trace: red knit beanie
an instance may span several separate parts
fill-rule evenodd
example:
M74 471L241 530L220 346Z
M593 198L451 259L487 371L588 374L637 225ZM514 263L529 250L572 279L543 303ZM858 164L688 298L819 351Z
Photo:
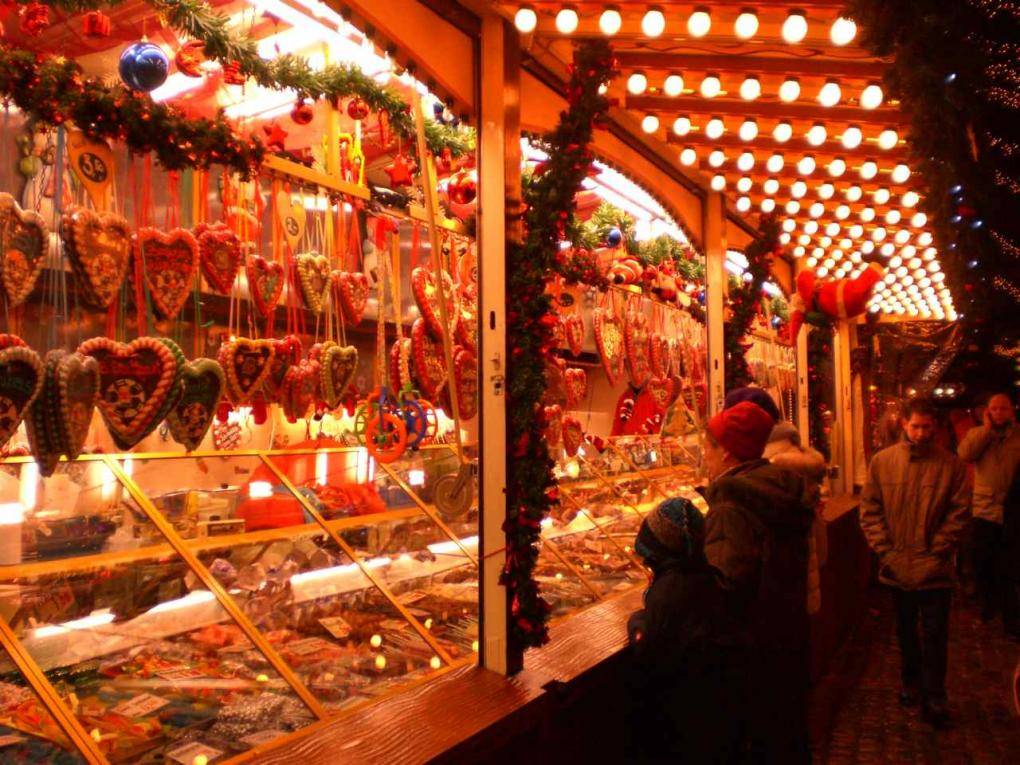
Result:
M774 419L763 409L754 403L743 401L717 414L708 421L708 430L715 441L734 457L742 461L754 460L761 457L774 424Z

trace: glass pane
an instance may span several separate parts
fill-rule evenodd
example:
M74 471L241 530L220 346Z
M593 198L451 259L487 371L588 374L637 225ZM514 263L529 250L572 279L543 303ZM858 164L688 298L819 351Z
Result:
M345 528L337 530L362 559L369 562L376 574L415 618L431 632L452 658L457 659L477 652L479 635L478 614L478 573L476 564L463 550L477 557L478 536L460 538L461 546L446 536L428 516L421 514L415 517Z
M162 537L144 514L127 501L128 494L112 471L99 460L59 463L51 477L42 477L35 462L0 464L0 577L6 568L30 562L55 561L104 553L116 553L164 543Z
M448 490L461 474L461 464L452 448L442 446L423 448L416 452L408 452L399 460L387 466L388 470L380 470L377 478L381 493L392 492L401 496L405 495L401 482L413 492L421 502L436 509L443 521L460 537L477 533L478 523L478 488L476 463L464 469L463 477L465 496L469 500L459 506L455 503L436 503L437 492L444 486ZM398 480L390 476L389 472L393 473Z
M228 456L194 457L123 460L124 469L184 539L192 539L306 526L314 523L300 502L279 480L275 473L256 456Z
M535 570L535 578L539 586L541 594L550 605L550 613L553 618L568 616L587 606L596 602L596 597L588 587L552 553L548 546L539 542L539 553Z
M4 648L0 645L0 761L7 763L46 763L54 765L76 765L85 761L37 695L18 670Z
M552 518L552 523L546 524L542 534L548 539L553 540L556 547L563 557L568 561L604 596L623 590L645 581L644 573L636 563L606 536L602 526L613 527L612 518L593 519L589 514L578 512L568 523ZM624 545L633 545L632 537Z
M316 508L324 518L331 519L369 515L414 506L413 501L402 491L382 491L377 476L380 471L364 447L336 452L319 451L301 454L272 455L268 457L294 485Z
M208 546L198 555L301 680L327 708L337 710L439 669L442 665L440 658L352 560L322 531L311 531L264 543L235 545L216 550Z
M313 722L313 715L175 552L156 557L147 556L133 562L110 561L100 570L81 569L29 571L0 585L0 610L29 654L46 674L62 697L74 696L73 712L111 762L171 762L181 746L192 746L185 752L205 753L209 760L250 749L257 740L249 737L267 730L293 731Z

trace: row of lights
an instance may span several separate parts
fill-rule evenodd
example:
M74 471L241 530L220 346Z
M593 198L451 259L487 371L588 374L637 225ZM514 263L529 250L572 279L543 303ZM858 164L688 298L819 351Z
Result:
M816 100L824 107L829 108L837 105L843 99L843 91L838 81L830 78L822 86L816 95ZM874 82L866 85L859 94L858 103L862 108L870 110L878 108L884 101L884 93L880 85ZM698 91L703 97L711 99L721 95L727 95L728 91L724 92L720 75L713 73L707 73L698 85ZM674 72L667 75L663 81L661 92L670 97L678 97L686 92L694 93L694 89L687 89L685 80L682 74ZM799 79L789 76L781 83L777 93L780 100L786 103L796 102L802 95L802 88ZM762 95L761 79L752 75L744 78L739 87L738 91L741 98L746 101L754 101ZM642 71L635 71L629 75L626 84L627 91L632 95L640 95L646 92L649 86L648 76Z
M867 159L857 168L858 174L863 180L873 180L880 172L889 174L890 181L896 184L902 184L909 180L911 173L909 166L902 163L896 165L891 169L882 169L873 159ZM797 172L803 176L811 176L819 166L813 155L804 155L796 163ZM746 173L753 169L758 161L753 152L746 150L738 155L735 163L738 170ZM781 153L774 153L765 160L765 167L768 172L774 174L781 172L786 164L786 157ZM706 156L709 167L718 169L724 166L729 159L724 149L714 149ZM678 157L681 165L692 166L698 161L698 152L694 147L688 146L681 150ZM827 170L832 177L841 177L848 169L845 161L841 158L835 158L828 163Z
M862 240L865 233L865 227L859 223L843 224L837 221L829 221L823 229L816 218L803 222L798 240L799 245L808 246L820 231L824 234L823 246L829 246L834 239L841 237L840 246L844 249L849 249L851 240ZM871 254L881 243L881 253L887 257L891 256L897 245L912 247L915 252L917 247L907 244L915 233L912 229L922 228L926 220L922 213L912 219L909 227L899 228L890 236L890 231L880 224L869 231L871 241L864 241L861 246L866 254ZM789 243L790 237L797 231L797 220L793 218L786 218L782 225L786 239L783 244ZM932 236L929 231L921 231L916 238L917 246L924 248L926 253L931 251ZM899 224L886 224L892 227Z
M805 13L797 10L791 10L784 21L781 30L782 40L793 45L801 42L808 36L809 26ZM661 8L650 7L641 19L641 31L646 38L658 38L667 30L667 17ZM829 26L829 39L835 46L846 46L856 38L857 25L851 19L839 17ZM702 7L694 10L688 17L686 23L687 34L694 38L704 38L712 29L713 22L710 10ZM750 40L758 34L760 26L758 15L748 8L738 15L733 24L733 33L739 40ZM599 29L604 36L614 36L622 30L623 18L618 7L608 6L599 15ZM580 21L579 14L574 7L568 5L563 7L555 14L555 25L558 32L568 36L577 31ZM515 14L514 23L519 32L527 34L536 31L538 20L538 12L532 6L521 6Z
M847 150L853 150L859 147L866 141L873 142L882 150L891 150L899 144L899 135L895 129L887 128L881 131L878 136L872 139L866 139L860 127L852 124L847 127L839 137L840 144ZM700 129L708 139L716 140L726 133L727 129L724 119L718 116L711 116ZM829 137L828 128L822 123L814 123L803 136L808 144L817 147L823 145ZM752 141L759 136L759 125L756 119L744 119L737 130L738 137L745 142ZM770 132L777 143L785 143L793 137L793 128L791 123L785 120L777 123ZM689 116L683 115L676 118L672 124L672 132L679 136L685 136L699 129L692 122ZM658 115L649 113L644 116L641 123L643 131L650 134L657 132L662 124Z
M800 200L807 196L810 190L807 184L800 179L791 184L787 190L788 198L787 211L794 216L800 209ZM820 199L826 201L834 199L838 189L835 184L826 181L815 188L815 195ZM856 203L864 198L865 193L861 186L854 184L842 189L842 195L849 203ZM920 195L911 189L899 196L899 205L909 211L920 202ZM882 187L869 192L876 205L885 206L891 202L892 194L888 188ZM781 191L780 182L774 178L768 178L761 182L760 188L768 196L775 196ZM754 182L750 176L741 176L735 182L735 189L745 195L753 189ZM729 182L725 175L717 174L711 178L711 188L716 191L723 191ZM917 212L912 219L926 221L926 216ZM875 210L865 215L869 221L875 217ZM918 227L924 226L923 222L918 224Z

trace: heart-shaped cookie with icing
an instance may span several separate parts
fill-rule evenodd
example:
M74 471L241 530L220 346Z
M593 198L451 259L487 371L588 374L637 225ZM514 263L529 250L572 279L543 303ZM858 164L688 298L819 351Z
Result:
M51 476L63 454L69 460L75 460L83 449L99 394L100 376L98 362L93 358L59 349L46 353L43 388L33 404L25 421L30 447L43 476Z
M577 356L581 354L583 350L584 332L585 330L583 318L579 312L563 315L562 319L563 331L567 347L573 355Z
M99 366L100 380L100 393L97 406L117 447L128 451L159 425L166 407L177 390L179 362L174 352L158 338L140 337L129 343L119 343L103 336L84 341L77 349L78 353L95 358Z
M263 383L263 391L268 401L277 403L281 402L282 388L286 373L290 366L298 364L300 360L302 349L300 338L295 335L288 335L281 339L272 339L268 342L274 347L274 354L270 366L270 370Z
M320 364L316 361L309 359L304 359L299 364L290 367L286 374L283 387L282 406L285 417L292 423L307 417L318 397L321 377Z
M169 319L176 318L194 288L196 275L200 266L200 255L198 243L191 231L176 227L167 233L148 226L139 230L134 241L135 257L140 259L144 278L150 290L152 302L163 317Z
M674 401L674 382L671 378L665 377L654 376L649 378L646 388L656 407L661 410L665 410Z
M669 375L671 360L669 344L668 339L662 334L658 332L652 332L649 337L649 364L652 375L659 377L665 377Z
M334 271L331 276L344 318L349 322L356 325L362 320L368 302L370 285L368 279L364 273L358 272Z
M178 401L168 414L166 420L172 437L189 451L193 451L200 445L211 425L226 385L225 376L221 365L212 359L200 358L185 364L181 371L181 380L182 392Z
M456 326L455 335L457 342L476 355L478 351L478 310L476 300L462 294L460 298L460 316Z
M574 409L583 401L587 390L587 376L584 370L579 368L568 368L565 374L566 404L568 409Z
M565 416L562 421L562 440L564 449L568 457L574 457L584 442L584 433L583 428L579 420L570 416Z
M44 376L44 366L38 355L28 347L14 345L0 350L0 447L5 446L18 428L43 386Z
M45 220L36 212L23 210L11 194L0 193L0 275L9 307L20 305L32 292L45 262L48 249L48 230Z
M633 309L627 312L624 336L627 369L632 385L638 388L643 387L651 373L649 361L649 337L648 320L644 313Z
M416 267L412 272L411 280L414 297L422 319L424 319L427 328L432 337L438 340L442 339L443 333L439 302L440 298L439 286L432 271L423 267ZM446 298L446 315L451 326L455 331L460 311L460 302L450 275L443 270L441 277Z
M429 399L434 401L445 386L448 376L444 361L444 354L441 342L434 340L429 333L424 318L417 318L412 326L411 339L411 347L412 369L414 378L417 382L419 390Z
M320 391L324 402L332 409L338 406L357 370L358 360L358 349L353 346L340 346L331 340L312 347L310 358L320 365Z
M454 357L454 382L458 396L459 414L462 420L469 420L474 418L478 411L478 367L476 354L469 349L458 346L455 350Z
M107 308L119 293L128 271L132 250L132 239L130 226L125 218L111 213L100 213L75 206L66 209L61 219L61 233L65 251L71 263L85 301L94 307Z
M624 368L624 341L622 324L618 316L607 308L597 308L594 312L593 323L596 343L609 384L615 386L623 374Z
M270 340L257 340L239 337L222 344L219 351L218 360L223 370L227 386L226 391L231 402L237 407L249 403L269 374L276 350Z
M284 286L284 269L280 263L267 260L260 256L252 256L248 258L246 270L250 295L257 311L264 318L270 318L280 299Z
M544 420L544 426L543 430L548 447L556 447L560 445L562 441L562 408L558 405L546 405L543 410Z
M199 224L195 229L195 235L199 246L201 270L208 284L214 291L224 295L229 294L239 272L243 258L240 238L225 224L219 222L211 224Z
M295 258L295 265L303 298L306 305L312 312L317 314L322 312L326 305L331 284L331 267L328 257L315 252L299 253Z

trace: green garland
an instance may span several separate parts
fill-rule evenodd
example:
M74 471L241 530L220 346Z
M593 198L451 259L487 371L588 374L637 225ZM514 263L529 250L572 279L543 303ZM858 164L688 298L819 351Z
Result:
M235 133L232 125L220 115L213 120L189 118L173 107L155 103L147 95L139 94L119 85L107 86L97 79L83 76L81 68L73 61L40 56L27 51L14 51L0 45L0 97L33 116L56 126L70 120L92 138L123 141L132 152L142 154L153 152L162 166L169 170L189 168L205 168L213 164L225 165L247 179L258 168L265 154L265 146L256 138L242 139Z
M832 416L834 412L834 389L833 384L834 365L832 353L833 347L834 326L830 324L808 327L807 354L808 372L809 444L823 454L827 462L831 459L831 449L830 434L826 427L825 417L826 411Z
M559 500L539 406L546 387L545 368L555 345L553 329L558 319L545 292L546 284L559 267L559 243L568 237L575 210L575 197L594 159L589 147L595 125L605 116L609 106L607 98L598 91L616 72L610 45L603 41L590 41L576 47L567 93L568 108L562 112L556 129L543 140L548 159L535 171L522 189L525 206L525 240L508 246L506 309L509 336L512 340L508 379L509 438L506 533L508 558L500 582L507 587L511 600L510 648L512 656L547 641L549 607L533 577L542 520Z
M302 97L317 99L324 98L336 104L340 98L351 97L361 98L374 112L385 112L392 128L408 139L414 139L415 128L409 104L394 90L381 86L355 66L344 64L331 64L314 71L305 58L287 53L267 61L258 55L258 40L231 33L228 28L229 18L214 11L205 0L146 0L165 20L168 25L203 43L205 56L222 64L236 64L241 73L253 79L261 86L272 89L292 89ZM473 131L463 131L426 119L425 131L427 147L438 157L447 151L456 158L474 149ZM46 4L72 14L123 4L124 0L41 0ZM24 5L33 0L17 0Z
M740 281L738 287L730 289L729 300L730 319L724 323L725 387L727 392L748 385L753 379L746 357L745 337L750 330L762 298L762 286L769 277L773 254L779 249L779 221L773 216L763 216L760 221L758 237L743 251L749 265L745 273L751 276L750 280Z

